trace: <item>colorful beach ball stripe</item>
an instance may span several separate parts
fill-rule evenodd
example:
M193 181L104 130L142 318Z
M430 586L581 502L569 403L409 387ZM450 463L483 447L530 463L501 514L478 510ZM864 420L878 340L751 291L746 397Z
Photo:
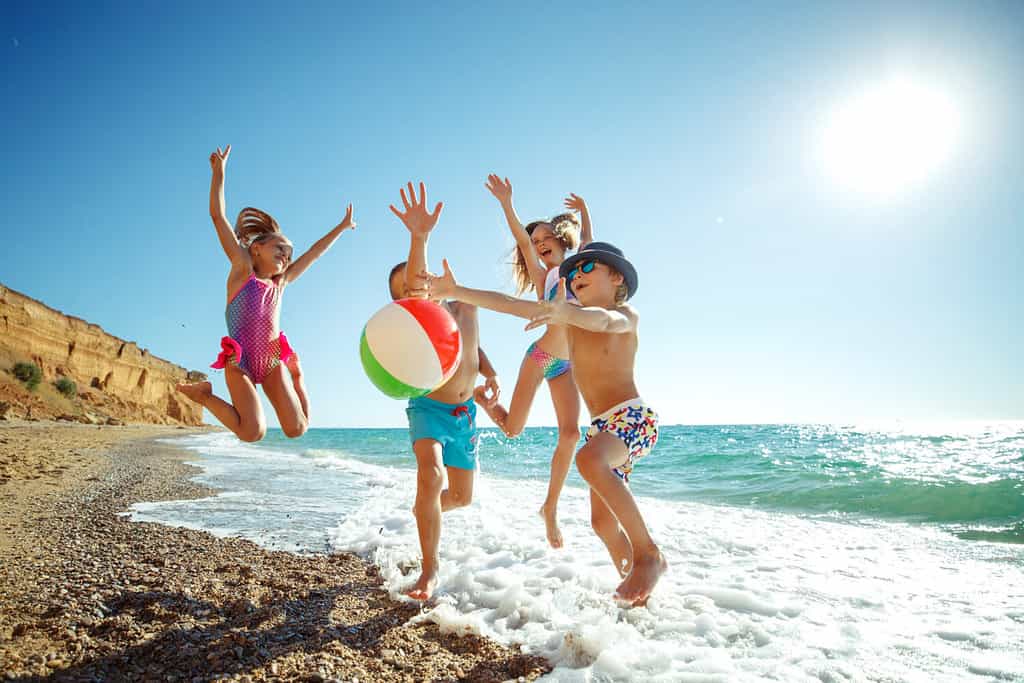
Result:
M396 398L412 398L428 394L449 380L457 369L461 358L461 337L455 320L447 310L438 304L423 299L401 299L385 306L367 322L360 339L360 356L365 372L374 385L387 395Z

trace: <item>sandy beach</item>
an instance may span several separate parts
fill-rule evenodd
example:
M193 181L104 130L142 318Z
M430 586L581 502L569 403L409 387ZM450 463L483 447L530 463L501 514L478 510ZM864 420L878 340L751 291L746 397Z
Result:
M299 555L267 551L247 541L148 523L132 523L120 515L133 502L190 498L212 493L189 482L185 453L156 439L189 433L179 428L139 426L103 427L46 422L7 422L0 425L0 667L8 680L197 681L215 680L474 681L533 680L549 669L545 660L517 653L480 637L441 633L436 625L408 623L419 613L418 607L389 600L374 569L357 557L349 555Z

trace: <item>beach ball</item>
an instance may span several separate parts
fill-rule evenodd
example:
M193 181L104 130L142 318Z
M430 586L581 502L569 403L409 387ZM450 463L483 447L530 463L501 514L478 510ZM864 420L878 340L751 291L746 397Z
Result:
M371 382L386 395L395 398L413 398L428 394L447 382L457 369L461 359L462 343L457 323L447 309L438 304L424 299L406 298L389 303L372 316L363 329L360 342L360 355L363 367Z

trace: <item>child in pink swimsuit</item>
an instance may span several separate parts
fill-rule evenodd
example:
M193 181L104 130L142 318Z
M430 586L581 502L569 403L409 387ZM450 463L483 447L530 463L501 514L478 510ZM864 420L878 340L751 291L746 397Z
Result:
M224 425L244 441L259 441L266 433L266 422L256 388L260 384L276 413L282 430L290 438L301 436L308 427L309 407L298 358L279 328L280 301L285 287L296 279L329 248L342 232L355 227L350 204L343 221L293 262L291 242L282 234L276 221L262 210L247 207L240 211L234 229L225 217L224 182L225 167L230 151L230 144L222 152L219 147L210 157L212 172L210 211L220 243L231 264L227 285L226 321L229 334L221 339L221 352L211 367L224 370L226 383L231 397L230 403L214 395L210 381L178 385L177 390L208 409Z

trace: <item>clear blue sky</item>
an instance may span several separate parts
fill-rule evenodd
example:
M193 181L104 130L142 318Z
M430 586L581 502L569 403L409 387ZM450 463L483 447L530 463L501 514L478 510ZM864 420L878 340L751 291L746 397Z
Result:
M522 218L552 215L570 190L589 200L598 237L620 244L638 267L642 341L637 370L639 387L668 423L1024 417L1024 375L1019 354L1024 333L1024 4L1016 2L734 3L732 8L670 2L643 6L522 4L400 5L371 9L307 3L283 11L277 3L10 4L3 10L3 233L7 254L0 281L189 368L206 369L222 336L226 263L208 218L209 152L231 142L227 190L229 217L248 204L269 210L301 251L339 221L351 201L359 224L286 293L281 325L305 361L316 426L403 425L403 405L379 395L361 371L356 350L362 324L386 299L386 273L407 251L407 232L387 209L405 180L427 180L430 197L447 203L429 253L434 267L447 255L461 281L478 287L509 288L506 250L511 244L498 205L482 186L491 170L511 178ZM820 132L839 103L895 74L928 83L949 96L959 115L955 146L925 177L872 194L843 185L828 168L849 165L842 159L821 160ZM482 338L509 392L530 337L519 320L483 313ZM542 389L530 423L552 424L550 399Z

